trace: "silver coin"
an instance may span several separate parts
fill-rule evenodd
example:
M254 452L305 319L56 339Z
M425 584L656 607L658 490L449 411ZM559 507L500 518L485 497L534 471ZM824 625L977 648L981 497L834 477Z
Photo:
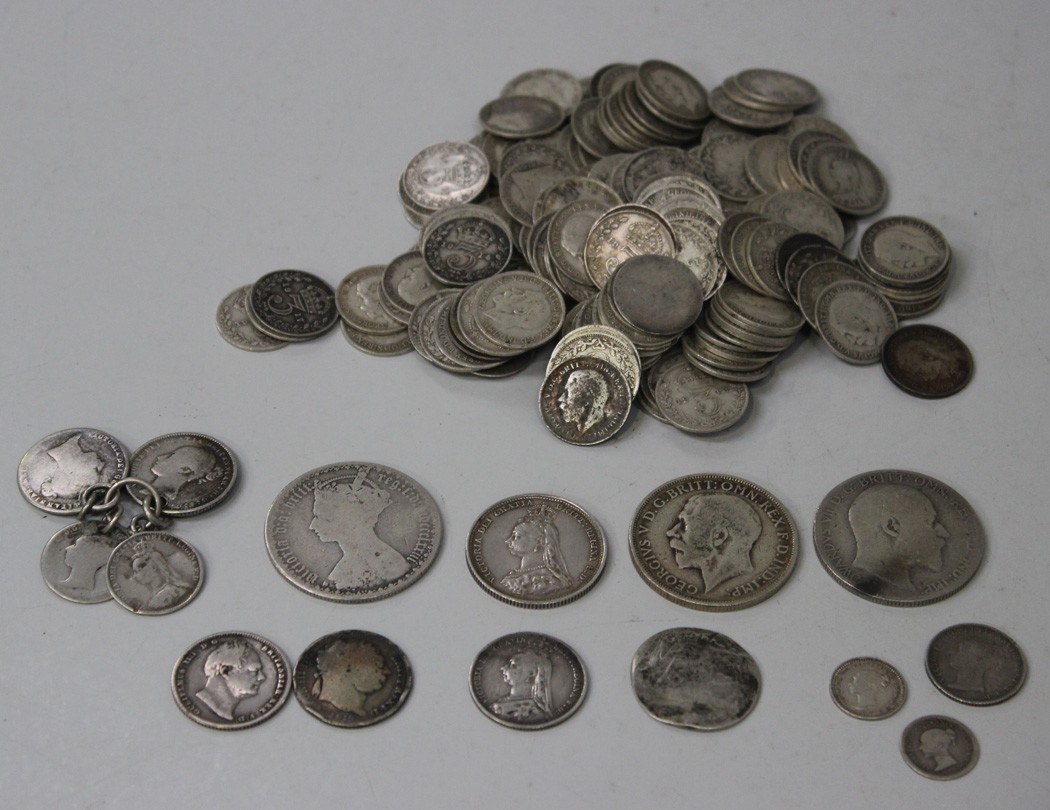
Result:
M761 679L757 664L748 652L731 639L717 632L694 628L679 627L658 632L645 641L632 658L631 677L635 695L646 712L655 719L666 724L702 731L717 731L738 724L754 709L759 697Z
M470 670L469 685L473 700L484 715L500 725L519 730L540 730L556 725L566 720L580 708L587 689L587 678L583 665L574 650L562 641L540 633L518 632L496 639L479 652Z
M513 247L511 235L506 223L484 206L473 204L450 207L440 212L427 222L420 241L420 249L429 271L443 283L455 286L465 286L498 273L506 268L510 260Z
M647 60L638 66L635 86L641 100L653 114L672 125L698 128L710 114L706 90L694 77L677 65L658 60Z
M818 246L811 249L800 251L802 255L796 263L794 256L787 267L788 283L794 278L793 272L801 269L801 273L794 282L794 297L806 321L816 328L816 304L822 293L833 283L850 280L871 286L864 273L837 252L832 253Z
M500 600L521 607L539 608L556 607L578 599L592 588L602 574L607 554L606 540L600 525L582 507L555 495L527 494L504 499L486 509L474 523L467 541L467 563L472 576L485 591Z
M79 604L96 604L112 599L107 582L106 570L112 550L130 534L116 523L110 531L103 532L100 524L95 522L78 522L64 528L55 533L45 546L40 559L41 574L48 587L60 597Z
M748 177L745 167L745 161L754 136L731 134L709 139L700 147L697 157L703 168L707 181L714 187L721 197L731 200L746 201L760 193Z
M947 240L939 230L925 221L915 217L899 216L879 220L872 224L862 236L858 255L867 270L882 281L898 285L913 285L931 281L939 276L948 265L951 253Z
M117 440L105 432L91 428L73 428L55 432L38 441L25 453L18 466L17 478L21 493L33 506L52 514L71 514L79 511L83 505L82 495L88 487L98 484L110 484L124 477L127 470L127 452Z
M979 568L985 549L985 533L970 504L956 490L928 475L900 470L881 470L856 475L831 490L817 509L813 532L818 559L834 580L852 593L880 604L906 607L929 604L951 596L967 584Z
M678 247L675 258L690 268L702 287L704 300L708 299L716 293L726 279L728 270L718 250L717 241L717 233L713 233L710 229L691 222L677 220L670 222Z
M519 223L526 226L533 225L533 214L538 198L552 186L568 178L579 176L579 172L567 157L549 147L535 141L524 141L509 149L505 155L499 178L499 197L508 213Z
M300 476L280 492L267 514L265 529L266 547L274 566L290 583L311 595L336 602L367 602L390 596L412 585L433 563L442 535L441 515L431 495L413 479L390 467L362 462L349 462L322 466Z
M821 336L834 354L852 364L863 365L878 363L881 359L884 342L897 330L898 323L893 307L875 288L864 282L848 280L831 283L821 292L814 309L814 321Z
M488 183L490 175L489 162L484 152L474 145L461 142L447 141L428 146L411 159L404 172L402 185L407 199L425 211L433 211L451 206L470 202L480 195Z
M336 306L342 320L360 332L376 335L390 335L403 331L405 324L394 318L383 305L381 290L383 276L386 269L386 265L369 265L355 270L345 276L336 289Z
M629 415L633 396L631 387L623 373L615 366L596 357L580 357L561 364L546 376L539 397L540 413L547 428L558 438L568 443L578 445L593 445L608 440L622 428Z
M849 145L833 141L824 141L814 146L807 165L805 178L810 186L823 196L839 211L854 216L865 216L875 213L885 204L888 193L885 181L877 166L866 156Z
M740 127L753 130L763 130L774 129L788 123L792 116L791 111L777 111L761 110L739 104L730 98L721 85L714 88L708 96L708 100L713 114L724 122Z
M609 279L608 290L619 313L633 326L652 335L672 336L680 333L693 324L700 313L706 291L688 266L669 256L643 255L631 257L622 262Z
M513 78L501 89L500 96L532 96L542 98L555 103L566 115L570 114L582 99L583 91L579 80L571 74L561 70L542 68L528 71Z
M979 754L977 741L971 730L959 721L945 716L931 715L922 717L910 723L903 732L900 745L902 755L909 766L918 773L930 779L947 780L958 778L968 773L975 767Z
M271 351L285 347L289 342L271 337L258 330L252 322L247 310L247 297L252 285L245 285L234 290L225 297L217 309L216 322L219 333L228 343L242 350L257 352Z
M563 122L567 114L558 104L545 98L527 95L516 95L512 96L502 96L485 104L479 112L479 117L483 126L488 132L501 137L519 139L539 137L554 132Z
M857 657L844 662L838 666L831 677L830 686L831 697L836 706L851 717L864 720L879 720L887 718L898 712L906 700L907 690L904 680L896 668L882 660L870 657Z
M533 213L533 222L539 222L545 215L556 213L571 203L585 200L597 203L603 211L624 202L619 195L604 183L589 177L574 176L566 178L555 183L542 192L536 200Z
M413 347L409 336L407 327L392 335L373 335L358 331L346 323L341 323L341 330L347 342L356 348L368 354L385 357L401 355L412 351Z
M600 325L585 325L573 329L566 333L553 350L546 369L546 374L550 374L558 365L582 356L597 357L611 363L622 371L633 393L638 393L641 363L637 348L623 333L615 329Z
M313 642L303 653L295 665L293 682L296 699L307 712L327 724L342 728L361 728L386 720L400 710L407 699L413 684L413 673L407 657L397 645L382 635L360 630L344 630L327 635Z
M798 559L798 539L794 522L783 504L770 493L750 481L722 474L694 474L669 481L648 494L637 508L631 526L629 539L632 561L645 582L664 598L692 609L719 611L748 608L769 598L787 582Z
M773 193L762 202L760 212L799 231L818 235L829 241L833 246L840 247L846 242L842 219L824 199L805 189L788 189Z
M238 730L252 727L270 718L284 706L290 691L290 665L283 653L273 643L262 637L251 633L232 631L211 635L198 641L176 662L172 675L172 693L177 705L186 716L200 725L219 730Z
M164 514L175 517L188 517L198 515L216 507L228 498L232 492L238 476L238 466L232 451L218 440L206 435L194 433L173 433L155 438L135 451L129 463L129 475L152 485L162 497Z
M630 257L646 254L673 257L677 251L673 232L668 222L653 210L636 204L626 204L611 209L595 221L584 244L584 266L593 283L600 289L605 286L615 269Z
M746 413L750 402L749 390L746 384L730 382L713 377L695 367L681 354L672 354L654 387L654 397L660 412L668 422L681 430L696 434L710 434L726 430L740 421Z
M107 571L108 586L113 599L124 608L139 615L161 615L173 612L185 606L197 595L203 585L203 566L200 557L192 546L174 535L153 531L134 533L114 548L109 560Z
M304 341L319 337L334 327L338 319L334 293L327 283L313 274L298 270L279 270L265 274L252 285L247 300L247 311L255 327L269 336L286 341Z
M429 272L423 255L414 249L393 259L384 272L381 283L383 301L391 315L399 319L406 326L416 306L431 296L447 287Z
M986 625L970 623L951 626L938 633L930 643L926 655L926 672L936 688L955 701L973 706L991 706L1007 701L1019 692L1026 679L1027 667L1024 656L1016 642L1000 630Z
M481 282L476 305L475 318L478 327L492 341L517 353L538 347L558 334L565 317L565 302L557 287L534 273L517 271L503 273Z
M810 82L792 74L777 70L754 68L740 72L735 77L740 88L750 96L761 101L783 107L796 108L811 105L819 99L819 92Z

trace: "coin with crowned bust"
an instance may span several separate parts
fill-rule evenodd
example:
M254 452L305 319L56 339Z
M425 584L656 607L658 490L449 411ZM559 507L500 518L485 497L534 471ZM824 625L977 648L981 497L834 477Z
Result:
M908 765L920 775L937 780L948 780L960 777L970 772L976 765L979 753L977 741L971 730L959 721L945 716L932 715L919 718L908 725L903 732L901 742L901 752Z
M172 692L176 703L184 714L196 723L218 730L237 730L252 727L272 717L286 702L290 685L290 666L285 656L273 643L258 635L244 632L224 632L211 635L194 643L176 663L172 675Z
M327 635L315 641L303 652L295 666L293 677L294 693L301 706L309 713L327 724L343 728L365 727L388 719L402 707L411 691L413 675L407 656L396 644L382 635L360 630L344 630Z
M857 657L844 662L837 667L832 676L830 686L831 696L836 706L852 717L865 720L878 720L890 717L902 708L907 696L907 690L903 679L898 670L880 659L869 657Z
M546 426L558 438L568 443L582 446L600 443L612 437L623 427L630 412L633 393L625 375L611 363L594 356L582 356L562 363L548 373L542 386L539 399L541 415Z
M1019 692L1026 678L1027 668L1024 656L1016 642L1000 630L983 624L967 623L949 627L937 634L928 646L926 657L926 671L935 687L950 698L964 704L976 706L996 705L1010 699Z
M200 557L192 546L174 535L155 531L134 533L114 548L108 563L107 578L111 596L120 606L139 615L163 615L179 610L195 598L203 583L203 567Z

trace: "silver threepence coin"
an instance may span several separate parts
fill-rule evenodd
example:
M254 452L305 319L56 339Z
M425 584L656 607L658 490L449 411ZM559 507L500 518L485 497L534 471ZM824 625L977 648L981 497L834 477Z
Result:
M265 638L247 632L226 632L211 635L194 643L176 663L172 675L172 691L176 704L185 715L200 725L219 730L238 730L255 726L273 716L286 703L290 687L290 665L282 651Z
M892 382L904 391L914 396L925 398L942 398L954 395L966 387L973 375L974 361L971 352L962 340L947 330L928 324L915 324L900 328L887 339L883 346L881 358L884 371Z
M513 248L511 235L508 226L500 217L481 205L470 204L450 207L434 215L425 225L420 242L420 248L429 271L446 285L465 286L502 272L508 266Z
M475 703L484 715L500 725L519 730L540 730L562 723L578 710L586 693L587 679L583 665L573 649L560 640L539 633L519 632L501 637L486 646L477 656L471 668L469 686Z
M394 643L382 635L360 630L344 630L327 635L315 641L303 652L295 666L293 680L295 697L306 711L327 724L343 728L358 728L372 725L393 716L406 701L413 684L412 670L406 654Z
M110 484L124 477L127 469L127 452L117 440L105 432L91 428L74 428L55 432L36 442L25 454L19 463L17 476L20 491L31 504L51 514L70 514L78 512L83 505L81 497L87 487L98 484Z
M468 143L447 141L434 144L423 149L411 159L402 176L402 188L409 201L424 212L431 212L454 205L469 203L481 194L490 179L490 166L485 154L480 148Z
M311 273L290 269L273 271L264 275L253 284L248 295L247 311L253 323L259 330L272 337L287 341L304 341L319 337L329 331L339 321L333 289L324 281Z
M532 272L508 271L480 282L481 289L477 294L474 322L484 335L502 348L519 353L538 347L557 335L563 323L566 311L563 297L555 285Z
M940 275L948 265L951 253L947 240L941 231L918 217L896 216L882 219L872 224L862 236L858 250L859 258L870 273L881 282L899 286L914 285L932 281Z
M749 388L746 384L718 379L694 367L682 353L669 354L668 365L663 368L654 386L654 398L661 415L671 424L683 431L696 434L711 434L730 428L742 419L746 413L750 402Z
M836 706L851 717L864 720L881 720L894 715L903 705L907 696L906 685L898 670L884 661L870 657L858 657L846 661L838 666L831 677L830 690L832 699Z
M583 91L580 80L565 71L547 68L541 68L528 71L513 78L503 87L500 96L531 96L546 99L554 103L568 116L582 99Z
M56 532L45 546L40 559L41 574L48 587L60 597L79 604L94 604L108 601L112 598L108 587L106 571L112 549L130 535L117 523L109 532L103 532L98 522L77 522Z
M738 87L750 98L758 102L785 108L795 109L813 104L819 99L819 92L809 81L789 73L770 69L752 68L743 71L735 76Z
M705 297L705 289L689 267L671 256L641 255L626 258L608 280L608 289L617 310L631 326L655 336L675 336L691 326L699 316Z
M341 324L341 332L349 344L363 352L376 356L395 356L411 352L413 348L408 332L407 327L396 333L389 335L376 335L365 333L355 329L345 322Z
M275 567L291 584L311 595L336 602L368 602L396 594L413 584L432 564L442 537L442 523L438 507L431 495L413 479L390 467L364 462L347 462L320 467L301 475L279 493L268 513L265 528L266 548Z
M632 686L636 697L646 712L656 720L671 725L704 731L717 731L738 724L752 711L758 700L761 682L759 669L750 654L730 638L713 631L684 627L660 631L648 639L636 650L631 667Z
M568 331L555 347L549 360L545 373L549 374L560 364L584 356L597 357L614 365L625 375L633 395L638 393L640 376L641 362L637 348L622 332L613 328L600 325L584 325Z
M151 484L162 497L164 514L174 517L188 517L198 515L216 507L228 498L234 488L238 474L238 466L232 451L218 440L206 435L194 433L174 433L155 438L135 451L129 463L130 475Z
M630 257L648 254L672 257L677 253L677 247L671 225L660 215L651 209L636 204L627 204L610 209L595 221L585 241L583 250L584 266L593 283L600 289L605 286L615 269Z
M607 551L605 536L599 524L581 507L560 497L540 494L526 494L504 499L488 508L475 522L468 537L467 561L470 572L481 587L496 598L517 606L542 608L559 606L579 598L593 587L604 569Z
M1019 692L1026 678L1027 666L1020 648L1014 640L998 629L986 625L970 623L952 626L938 633L930 643L926 655L926 671L934 686L951 699L971 706L988 706L1005 702Z
M909 766L921 775L934 780L948 780L960 777L970 772L976 764L979 754L978 743L971 730L959 721L945 716L930 715L919 718L908 725L903 732L900 745L902 755Z
M879 362L884 344L898 326L897 317L891 304L872 286L864 282L845 280L829 284L818 296L814 311L814 321L821 336L834 354L847 362L857 365L867 365Z
M632 389L625 376L616 366L597 357L583 356L560 364L547 375L541 388L539 399L540 413L545 425L558 438L568 443L578 445L591 445L603 442L615 435L627 421L633 399Z
M234 290L223 299L216 312L216 324L220 336L229 343L239 349L255 352L265 352L283 348L289 342L271 337L258 330L251 320L247 310L247 300L251 285L245 285Z
M114 601L129 611L141 615L161 615L173 612L185 606L198 594L203 582L203 568L201 559L193 547L176 536L160 532L149 531L132 534L114 549L108 562L107 575L109 589Z
M856 595L881 604L906 607L930 604L953 595L970 581L982 563L985 547L985 531L969 503L951 487L927 475L901 470L882 470L859 474L833 488L823 500L816 513L813 532L817 555L825 569L837 583Z
M358 331L374 335L389 335L398 333L404 330L405 324L391 316L383 306L381 294L382 277L386 269L386 265L369 265L350 272L340 283L336 290L336 306L342 320Z
M564 120L567 114L557 103L548 99L529 95L511 95L499 97L485 104L479 112L479 117L485 130L500 137L518 139L539 137L554 132Z
M648 494L636 510L630 530L630 547L633 564L646 583L667 600L695 609L717 611L747 608L767 599L783 586L795 567L798 553L797 533L794 522L782 503L767 491L744 479L718 474L696 474L669 481Z

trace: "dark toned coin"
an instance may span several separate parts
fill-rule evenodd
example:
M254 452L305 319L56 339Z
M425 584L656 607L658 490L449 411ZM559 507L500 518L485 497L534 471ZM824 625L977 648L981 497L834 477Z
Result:
M1016 642L1000 630L986 625L970 623L951 626L937 634L928 647L926 657L926 671L934 685L943 693L952 699L964 704L976 706L996 705L1013 697L1021 688L1026 678L1027 668L1024 656Z
M908 765L920 775L937 780L948 780L960 777L971 771L976 764L979 753L977 741L971 730L958 721L944 716L931 715L919 718L908 725L902 735L901 752Z
M926 324L916 324L899 328L889 337L883 347L881 358L884 371L893 383L911 395L924 398L942 398L954 395L966 387L973 375L974 363L972 355L968 348L956 335L942 328Z
M288 269L267 273L253 284L248 295L247 312L254 326L265 334L277 339L288 341L305 341L321 336L335 326L338 318L334 291L325 281L312 274L299 270Z

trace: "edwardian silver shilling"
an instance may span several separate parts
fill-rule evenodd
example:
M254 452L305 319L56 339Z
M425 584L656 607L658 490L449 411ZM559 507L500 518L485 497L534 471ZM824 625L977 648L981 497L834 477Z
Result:
M177 661L173 670L171 684L174 700L184 714L198 724L218 730L239 730L254 726L270 718L284 706L290 691L290 665L283 653L273 643L258 635L244 632L225 632L211 635L198 641Z
M903 732L900 745L902 755L909 766L922 776L937 780L948 780L960 777L970 772L976 764L979 754L977 741L971 730L959 721L945 716L931 715L922 717L910 723Z
M835 487L823 500L816 513L813 532L818 559L834 580L852 593L880 604L905 607L925 605L947 598L962 588L975 574L984 556L985 536L981 523L969 503L956 490L928 475L900 470L880 470L857 475Z
M592 588L604 569L607 551L605 536L599 524L582 507L554 495L527 494L504 499L485 510L474 523L467 541L467 563L472 576L485 591L500 600L522 607L555 607L575 600Z
M201 559L192 546L174 535L156 531L142 531L131 535L114 549L108 562L107 579L112 598L123 608L140 615L161 615L173 612L185 606L198 594L203 582L203 568Z
M296 699L307 712L327 724L343 728L359 728L375 724L389 718L401 708L411 691L413 680L412 670L407 657L397 645L382 635L360 630L344 630L327 635L315 641L304 651L295 665L293 682Z
M51 514L74 514L83 507L82 496L89 486L100 484L110 484L124 477L127 469L127 453L117 440L105 432L91 428L73 428L55 432L38 441L25 454L18 465L18 482L21 493L33 505Z
M347 462L319 467L298 477L279 493L267 515L265 529L266 549L276 569L293 585L311 595L336 602L367 602L393 595L413 584L431 566L441 541L442 523L436 502L421 485L403 473L387 466L363 462Z
M720 611L747 608L771 597L787 581L797 561L798 545L796 526L786 508L772 494L744 479L718 474L696 474L672 480L651 491L638 507L632 521L629 538L632 562L644 581L665 599L694 609Z
M151 484L162 497L164 514L171 517L188 517L198 515L216 507L229 497L236 483L238 470L236 459L230 449L213 437L195 433L172 433L154 439L136 450L131 458L129 466L131 476Z
M827 286L817 299L814 311L814 320L821 337L836 356L852 364L865 365L879 362L884 343L897 328L897 319L892 305L871 286L863 282L846 280L833 283Z
M571 647L557 639L540 633L518 632L496 639L479 652L470 670L469 683L472 698L481 712L493 721L509 728L528 731L548 728L566 720L578 710L586 693L587 683L586 673L580 659Z
M831 677L830 690L832 699L836 706L852 717L864 720L881 720L894 715L903 705L907 696L907 689L904 681L897 669L880 659L869 657L860 657L848 660L838 666Z
M276 339L261 332L252 322L247 310L247 300L251 285L244 285L234 290L223 299L216 312L216 322L219 333L228 343L243 350L257 352L273 351L288 345L288 341Z
M336 325L338 317L333 290L326 282L314 275L300 270L279 270L265 274L252 285L247 298L247 312L254 326L266 335L285 341L304 341L319 337Z
M655 633L639 647L633 658L631 668L632 687L643 709L656 720L671 725L703 731L715 731L730 727L742 721L754 708L759 696L761 680L757 664L748 652L731 639L717 632L694 628L675 628Z
M67 526L55 533L45 546L40 561L41 573L45 582L52 591L63 598L81 604L94 604L108 601L112 598L108 586L106 570L112 550L130 535L118 523L105 533L101 524L93 521L83 521Z
M929 644L926 655L926 671L935 687L952 699L971 706L986 706L999 704L1008 700L1019 692L1026 678L1027 668L1024 656L1016 642L1000 630L983 624L968 623L949 627L937 634Z

